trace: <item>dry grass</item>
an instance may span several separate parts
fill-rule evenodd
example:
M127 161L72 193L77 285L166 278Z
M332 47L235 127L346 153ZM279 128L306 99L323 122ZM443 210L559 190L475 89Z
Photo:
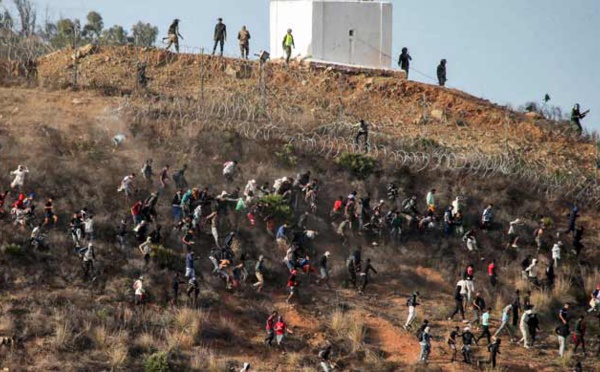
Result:
M195 351L191 360L191 367L195 370L205 371L210 372L221 372L227 370L227 363L224 361L219 359L216 354L211 348L205 347L201 347Z
M118 369L123 366L126 362L128 357L128 348L126 344L118 343L117 344L113 344L108 348L106 352L108 359L110 365L112 369Z
M596 268L593 269L583 273L585 280L585 290L589 295L598 287L596 286L600 284L600 269Z
M353 353L360 350L364 347L364 343L367 330L366 326L358 319L354 318L348 330L347 336L351 344Z
M572 287L572 282L571 278L570 278L565 275L560 275L556 278L554 286L552 290L552 296L562 302L568 302L573 300L569 294Z
M58 312L55 316L54 322L55 332L54 336L51 343L52 347L56 350L65 350L71 343L73 339L73 329L74 329L71 318L71 314L67 312Z
M329 324L329 328L337 338L349 341L352 352L357 352L363 348L367 329L363 321L359 315L346 313L336 308L330 316Z
M540 291L533 291L531 295L531 301L535 306L535 311L545 311L549 310L551 304L552 304L553 300L550 292L546 290Z

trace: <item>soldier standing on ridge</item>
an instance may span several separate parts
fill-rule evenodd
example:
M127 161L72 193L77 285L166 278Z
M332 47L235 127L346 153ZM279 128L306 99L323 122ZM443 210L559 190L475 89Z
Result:
M437 68L437 75L440 87L441 86L445 86L446 80L447 82L446 71L446 63L447 63L446 59L442 59L440 63Z
M408 52L408 50L405 46L403 49L402 47L402 52L399 57L398 65L399 65L401 69L405 71L408 80L410 62L412 58Z
M218 18L218 22L215 27L214 34L214 45L212 54L214 55L216 51L218 43L219 45L220 43L220 56L223 56L224 41L225 43L227 36L226 25L222 22L222 18Z
M291 57L292 49L293 48L295 48L294 38L292 34L292 29L288 29L286 34L284 37L282 44L284 50L286 54L286 64L290 65L289 64L289 61Z
M575 104L572 110L571 117L571 122L580 135L582 131L582 127L580 121L582 119L589 113L589 110L586 111L582 113L580 111L580 106L577 102L577 104Z
M179 33L179 29L178 26L180 21L179 19L175 19L168 29L168 36L167 38L163 38L163 41L168 39L168 43L165 50L167 50L167 52L174 43L176 51L178 54L179 52L179 39L180 37L183 41L183 36Z
M246 27L247 26L243 26L241 30L239 31L238 36L239 44L241 52L241 57L244 59L248 59L249 49L249 41L251 37L249 32Z

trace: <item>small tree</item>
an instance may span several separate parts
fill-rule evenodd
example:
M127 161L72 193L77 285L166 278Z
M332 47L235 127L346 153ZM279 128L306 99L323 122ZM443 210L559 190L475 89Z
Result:
M127 42L127 32L121 25L115 25L110 28L104 31L102 35L101 41L108 45L125 45Z
M83 36L93 41L98 41L103 30L104 25L102 16L98 12L92 11L87 14L86 20L86 24L83 30Z
M154 45L156 41L158 34L158 28L148 23L144 23L140 21L132 27L132 35L135 41L136 45L146 47L150 47Z
M32 36L35 32L37 14L35 8L33 4L30 0L13 0L19 17L20 23L20 35L26 37Z
M50 41L52 46L56 48L62 48L75 45L75 38L79 36L80 25L79 20L75 19L74 20L68 19L60 19L56 25L56 34Z

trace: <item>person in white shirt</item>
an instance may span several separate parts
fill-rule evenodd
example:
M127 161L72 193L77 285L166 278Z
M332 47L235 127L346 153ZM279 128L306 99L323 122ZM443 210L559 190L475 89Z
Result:
M551 251L554 268L557 269L561 258L561 247L563 247L563 243L560 241L555 244L554 245Z
M527 272L529 281L535 285L537 285L537 278L538 272L537 259L533 259L531 263L527 268L525 271Z
M147 266L149 262L150 258L152 239L151 237L148 237L144 243L140 244L138 248L143 255L145 266Z
M29 172L28 168L22 165L18 165L17 169L11 172L10 174L15 176L13 180L10 185L11 189L16 189L20 191L20 190L23 186L25 181L25 177Z
M134 290L135 298L135 304L138 305L143 304L143 303L145 299L145 292L143 288L143 284L144 278L142 275L141 277L135 281L133 286Z
M226 181L230 183L234 181L233 180L234 174L236 169L237 161L227 161L227 162L223 164L223 176L225 177Z
M83 220L84 226L85 238L90 242L94 240L94 224L93 217L91 214L89 217L85 218L84 222Z
M84 277L86 277L90 274L93 273L93 263L95 259L95 253L93 243L90 242L83 256Z
M452 203L452 215L454 218L458 212L463 210L463 199L461 196L457 196L453 202Z
M124 177L119 188L118 188L117 192L124 192L126 197L127 198L133 195L134 191L133 182L136 176L135 173L133 173L129 175L125 177Z

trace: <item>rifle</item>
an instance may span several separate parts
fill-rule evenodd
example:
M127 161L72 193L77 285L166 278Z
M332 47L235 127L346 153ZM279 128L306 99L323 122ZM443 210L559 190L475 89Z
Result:
M582 113L581 116L582 118L586 116L590 111L589 108L588 110Z

